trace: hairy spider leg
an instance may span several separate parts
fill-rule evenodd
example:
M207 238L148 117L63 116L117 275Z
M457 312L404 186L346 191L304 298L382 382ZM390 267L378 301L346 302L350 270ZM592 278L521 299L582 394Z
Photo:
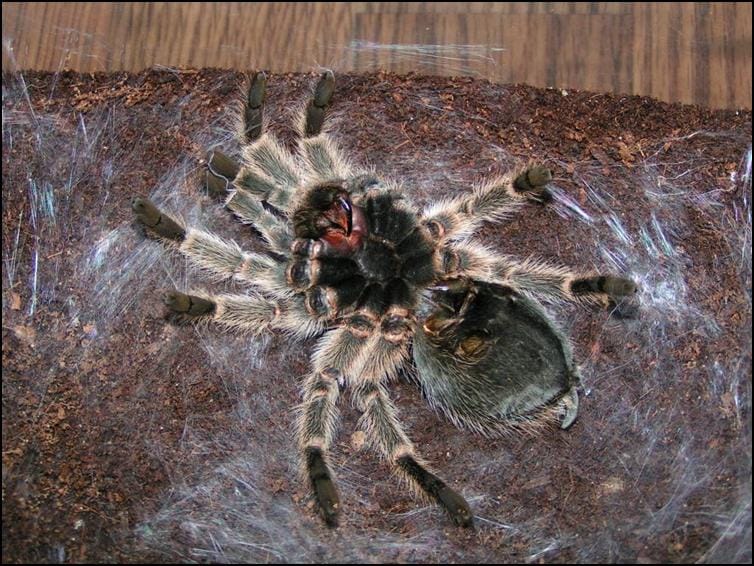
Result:
M434 474L427 470L427 465L416 453L413 445L404 431L397 417L396 409L383 385L369 381L356 389L357 406L363 413L359 423L378 451L388 461L395 471L411 485L415 492L436 502L448 512L454 522L460 526L469 527L473 526L473 514L465 499Z
M191 228L185 228L146 199L135 198L132 205L137 218L145 227L182 254L194 265L219 278L233 278L258 287L263 291L274 296L284 298L290 297L294 292L287 286L286 271L286 264L268 256L242 250L234 241L222 238L210 232Z
M433 473L427 470L427 465L418 454L399 421L396 409L382 383L395 375L408 358L408 333L403 340L387 339L379 334L369 339L373 346L366 349L362 364L353 372L355 402L362 415L359 424L373 448L388 462L396 473L407 481L416 494L427 498L440 505L458 526L473 527L473 513L464 498Z
M262 131L261 135L243 150L243 166L236 175L234 183L237 189L243 189L248 191L277 208L286 212L290 211L296 196L296 191L306 179L306 167L301 167L287 151L270 133ZM334 88L334 74L330 71L325 71L321 76L303 113L303 119L296 120L301 138L317 137L321 132ZM334 168L344 163L330 143L323 137L321 143L301 146L311 148L308 154L316 165L315 171L322 172L329 166ZM250 92L255 89L255 81L251 81ZM245 131L250 127L246 122ZM335 173L340 173L333 169L329 170Z
M307 173L306 183L310 185L334 180L351 178L355 175L354 169L332 138L325 127L325 120L331 101L335 85L333 72L328 70L321 75L310 101L298 114L294 122L296 128L299 135L298 146L298 155L303 161L301 169Z
M354 322L329 333L322 338L313 358L314 372L304 384L304 402L300 408L298 421L299 443L306 474L310 482L321 513L327 524L333 526L337 524L339 501L327 460L327 453L332 443L337 419L336 403L338 396L337 381L347 380L353 389L356 406L363 414L358 424L364 431L370 443L389 463L398 474L409 482L417 494L424 495L442 506L457 524L468 527L473 525L473 515L467 502L439 478L428 470L400 424L395 407L389 398L382 382L396 376L399 369L408 359L408 332L395 332L395 326L381 322L379 328L365 328L364 313L352 317Z
M328 453L336 432L338 415L337 402L339 395L338 381L342 379L342 374L338 368L350 366L361 348L362 342L346 330L342 328L331 331L321 338L312 359L313 373L303 382L302 393L303 401L298 409L297 428L298 446L302 458L303 472L310 482L320 513L327 524L333 527L337 525L340 503L328 462Z
M504 175L487 180L473 188L470 194L450 199L443 200L431 206L422 214L423 220L436 240L440 241L465 238L470 235L485 221L498 221L518 211L521 205L529 201L546 202L551 198L546 185L552 178L549 170L541 165L531 165L510 172Z
M319 335L327 328L323 318L314 318L308 310L301 296L286 300L274 300L259 294L223 294L215 295L202 291L193 291L190 295L173 289L164 296L164 302L170 311L172 320L179 323L213 323L237 333L258 335L270 330L279 330L294 338L307 338Z
M447 277L466 277L512 287L537 298L552 301L568 301L614 309L619 316L630 316L635 306L636 283L630 279L620 276L590 273L580 273L568 268L532 258L521 260L508 256L496 254L478 242L471 240L459 243L451 242L443 248L443 267Z
M226 206L243 221L256 227L274 252L287 256L292 242L290 227L282 218L265 208L263 201L285 212L289 211L297 189L303 184L352 176L352 168L331 138L322 129L326 110L334 89L334 74L327 70L320 78L308 103L295 121L300 137L298 144L302 165L278 143L271 134L263 133L262 118L266 77L261 71L251 78L243 114L242 139L252 144L244 150L244 167L238 164L226 155L216 150L210 152L207 159L207 189L214 194L227 194Z
M267 78L265 72L259 71L254 74L249 81L248 89L243 112L243 128L242 137L246 143L251 143L258 139L262 134L264 105L266 93Z

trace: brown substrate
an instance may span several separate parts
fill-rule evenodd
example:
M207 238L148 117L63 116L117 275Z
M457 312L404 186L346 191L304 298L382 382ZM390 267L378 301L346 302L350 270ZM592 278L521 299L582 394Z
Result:
M609 206L631 237L628 244L607 224L562 219L554 211L534 206L507 223L483 228L481 239L506 253L538 256L589 269L605 261L596 250L641 248L629 269L639 280L661 287L665 282L640 271L658 268L682 279L666 296L647 290L645 321L612 321L606 313L566 308L558 316L570 330L589 394L583 396L579 420L569 432L550 431L537 438L483 439L457 429L427 409L413 384L401 381L392 392L418 448L452 484L468 495L482 518L475 533L456 530L440 512L408 514L417 504L353 433L358 417L346 398L335 463L346 479L343 526L334 534L318 524L306 487L294 474L290 410L298 401L297 377L306 374L307 360L281 338L272 338L245 389L228 386L197 333L165 325L159 305L159 288L146 289L146 307L135 302L105 321L101 290L118 269L98 267L94 247L116 229L113 248L145 245L131 226L130 197L148 194L183 159L198 167L208 141L237 95L241 74L221 70L163 71L129 74L23 73L23 77L4 75L3 174L3 562L220 560L222 551L201 555L187 525L153 519L182 481L201 483L216 463L237 457L255 458L261 445L273 455L289 453L291 460L266 459L254 487L296 515L296 534L311 545L299 554L275 551L277 542L243 532L238 538L261 545L251 557L276 561L367 559L377 561L674 561L751 559L750 454L751 288L747 209L752 187L741 180L741 161L750 150L751 113L666 104L647 98L497 85L481 80L374 74L337 77L338 138L351 155L402 181L420 204L466 190L474 180L520 160L535 159L552 165L558 187L595 218L603 212L592 193L610 194ZM270 77L270 115L300 100L313 77L295 74ZM231 220L217 229L251 247L255 236ZM211 441L239 429L252 440L248 453L241 440L229 446ZM239 398L270 411L239 418ZM648 247L639 236L653 221L660 227ZM288 143L292 130L283 121L273 125ZM218 506L201 517L222 517L227 510ZM190 188L198 191L200 174L195 171ZM113 287L113 301L122 300L123 289ZM202 439L186 441L187 429ZM208 210L210 197L197 196Z

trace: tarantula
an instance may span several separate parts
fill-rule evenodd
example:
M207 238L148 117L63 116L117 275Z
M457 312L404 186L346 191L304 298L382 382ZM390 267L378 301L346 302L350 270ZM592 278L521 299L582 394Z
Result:
M233 330L256 333L275 328L298 338L321 336L311 359L312 370L303 383L303 400L297 415L297 437L304 471L326 525L337 526L340 502L327 457L336 429L340 388L348 386L362 415L359 423L372 445L416 491L441 505L459 526L471 527L474 514L465 499L428 469L402 427L388 393L388 383L414 361L414 372L430 404L459 425L489 435L555 421L567 429L577 416L579 375L566 338L558 331L533 296L617 306L636 292L634 281L619 276L576 273L568 269L529 260L521 261L491 252L471 237L484 221L498 221L528 202L549 202L550 170L533 164L481 184L462 196L438 203L419 213L401 186L349 163L324 127L334 88L334 75L327 70L317 82L311 98L299 114L297 155L291 155L262 125L267 76L262 71L251 76L240 119L241 165L217 150L207 156L206 188L227 195L226 206L243 222L253 225L268 243L272 255L245 252L236 243L199 229L185 227L145 199L137 198L131 203L137 219L152 234L210 273L246 282L256 290L247 294L168 293L164 301L172 314L191 321L209 320Z

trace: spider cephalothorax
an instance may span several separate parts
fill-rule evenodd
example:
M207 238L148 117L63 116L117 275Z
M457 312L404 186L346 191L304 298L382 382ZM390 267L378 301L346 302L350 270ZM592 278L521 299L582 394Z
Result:
M134 199L133 208L139 221L152 233L206 271L248 283L255 290L247 294L168 293L165 303L175 316L192 321L211 321L234 330L256 333L275 328L298 338L321 336L311 357L312 371L303 383L303 401L298 411L297 432L302 464L326 524L336 525L340 503L328 460L337 422L337 403L341 386L348 386L362 415L359 423L372 445L417 492L439 503L459 526L472 526L474 516L464 498L427 469L399 422L386 385L402 370L411 368L431 404L458 425L486 434L532 429L543 423L558 422L565 429L577 418L579 375L566 338L550 320L534 297L621 307L637 288L630 279L608 275L578 274L568 269L530 260L520 261L493 252L472 239L481 222L500 220L528 201L549 202L550 171L536 164L490 180L462 195L419 212L401 186L378 177L349 163L323 128L334 87L334 76L328 71L322 75L298 122L299 140L295 157L262 128L266 76L259 72L251 79L243 108L240 135L243 146L240 164L216 150L209 154L206 180L209 192L227 194L226 206L245 222L253 225L267 241L272 255L245 252L236 243L198 229L185 227L144 199Z
M305 193L292 216L296 239L292 246L293 255L288 263L287 278L292 288L306 293L311 312L331 318L337 315L361 319L368 317L384 320L384 324L400 326L400 319L416 308L419 291L435 280L438 270L436 249L425 227L419 224L415 211L409 209L390 191L384 189L378 181L370 179L352 186L350 192L345 183L331 183L314 186Z

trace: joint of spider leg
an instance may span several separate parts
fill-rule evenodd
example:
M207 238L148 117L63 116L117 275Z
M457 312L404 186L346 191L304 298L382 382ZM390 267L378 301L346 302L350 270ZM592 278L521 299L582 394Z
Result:
M309 400L321 396L327 396L333 393L333 388L338 389L338 380L341 373L334 368L327 368L316 373L314 379L306 383L306 389L305 400Z
M342 380L342 375L341 371L336 368L332 367L326 367L319 372L325 379L331 380L337 383Z
M390 462L397 462L401 458L408 456L417 459L413 446L409 444L402 443L395 447L388 457Z
M250 194L256 196L263 206L269 205L268 201L276 190L276 185L269 177L260 174L253 169L243 168L234 180L234 185L245 190Z
M441 220L437 219L434 219L423 222L433 240L440 240L444 238L447 232L447 226Z
M217 150L212 150L208 152L206 160L207 169L215 176L224 179L229 182L236 178L241 168L238 164L225 154Z
M374 313L365 309L363 309L346 317L344 321L346 329L354 336L361 339L366 339L373 335L379 321L379 317Z
M313 96L306 109L306 117L304 131L305 137L311 137L320 134L325 121L326 109L330 102L334 91L334 76L332 71L326 71L321 77L317 85Z
M348 255L348 249L344 250L332 245L327 240L317 240L305 238L296 238L291 245L291 253L296 256L306 257L310 259L316 259L328 257L343 257Z
M254 256L248 253L243 253L240 261L235 270L235 276L242 279L246 277L254 271L253 266L255 260Z
M361 174L349 179L345 179L344 186L348 193L357 197L362 197L366 191L378 186L381 182L379 178L371 174Z
M355 394L356 405L359 410L366 413L372 403L380 401L381 397L378 385L372 381L367 380L359 383L358 385L358 389Z
M206 163L207 168L206 177L206 188L211 195L218 196L226 195L232 189L232 183L240 171L240 166L231 159L222 153L216 150L212 150L207 154ZM229 202L233 195L228 198Z
M314 449L322 451L326 451L327 444L326 440L320 436L308 436L304 439L299 439L299 443L298 447L305 455L307 450Z
M270 305L272 306L273 314L268 326L272 326L280 320L283 314L283 311L281 307L277 302L274 302Z
M266 88L267 78L265 73L260 71L254 74L249 86L244 108L244 129L243 133L247 142L251 143L258 139L262 134L263 120L263 110L266 93Z
M472 204L469 200L464 200L459 204L458 208L458 212L468 215L472 213Z
M177 314L184 314L193 317L197 317L214 314L216 312L217 306L214 302L204 298L175 291L168 291L163 298L163 302L168 309Z
M318 242L314 240L306 238L296 238L291 245L291 252L293 255L306 257L310 258L314 258L314 249Z
M332 367L327 367L321 371L322 375L327 377L327 379L332 379L335 383L339 391L345 387L346 383L346 378L343 374L343 372L336 368Z
M380 323L380 330L385 340L395 345L406 342L414 332L415 320L411 313L408 309L401 307L391 307L383 317Z
M637 293L638 287L634 281L621 277L613 276L598 275L575 278L571 278L569 289L570 293L574 296L602 295L608 301L618 302Z
M321 266L321 262L317 260L294 260L288 267L286 271L286 280L289 286L298 292L302 292L310 288L317 283Z
M461 257L458 251L448 248L447 248L442 251L442 272L447 275L457 274L461 270L462 264Z
M338 313L338 307L337 292L333 288L321 286L316 286L307 290L304 304L307 310L313 317L330 319L336 317Z
M150 200L138 197L134 197L131 202L132 209L135 214L137 219L142 225L150 230L156 235L162 238L176 242L183 242L186 238L186 230L170 217L158 209Z
M392 198L393 194L379 183L373 183L363 189L363 194L361 195L361 199L366 202L370 201L375 204L380 203L381 197L387 199Z

